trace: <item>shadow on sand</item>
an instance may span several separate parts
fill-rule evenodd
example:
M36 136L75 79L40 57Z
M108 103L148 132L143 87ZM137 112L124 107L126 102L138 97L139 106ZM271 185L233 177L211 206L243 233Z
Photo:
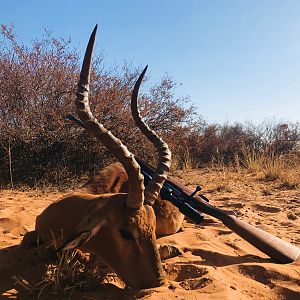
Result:
M41 289L36 290L34 293L29 294L29 291L16 282L15 278L25 279L31 287L42 281L45 272L46 260L41 258L41 250L35 247L28 248L18 245L0 249L0 299L37 299ZM273 260L250 255L240 256L231 256L211 251L196 249L190 249L193 255L197 256L201 259L188 263L176 263L178 267L178 275L170 280L181 281L187 279L191 274L191 264L206 266L217 266L219 267L253 262L266 263L271 263ZM46 289L41 294L40 299L53 299L57 300L64 299L70 299L74 300L85 299L138 299L142 291L138 291L129 289L122 289L113 284L101 284L99 288L88 292L81 292L74 290L71 297L65 295L49 293ZM197 276L201 276L204 274L199 274L199 270L197 270ZM185 272L185 268L189 268L189 272Z
M51 293L46 290L41 293L39 298L40 288L33 291L28 290L19 283L16 283L16 277L20 280L25 280L32 287L41 282L46 270L46 261L41 259L40 250L34 247L30 248L26 248L20 245L0 249L0 299L52 299L56 300L67 299L77 300L88 299L136 299L135 295L140 291L120 288L112 284L102 284L93 291L85 292L81 292L74 289L73 288L71 296Z

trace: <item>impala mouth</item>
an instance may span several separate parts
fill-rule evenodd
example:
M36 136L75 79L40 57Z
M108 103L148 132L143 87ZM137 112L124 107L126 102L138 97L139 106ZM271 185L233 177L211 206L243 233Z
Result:
M126 284L125 289L130 289L137 290L146 289L155 288L166 285L167 283L167 281L166 276L162 276L157 279L158 280L152 281L150 284L149 282L145 283L146 282L137 284L139 285L134 284L130 285L131 284Z

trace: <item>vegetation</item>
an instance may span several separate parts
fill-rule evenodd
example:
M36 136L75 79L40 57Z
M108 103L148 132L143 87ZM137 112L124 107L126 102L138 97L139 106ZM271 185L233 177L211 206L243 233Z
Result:
M1 25L1 30L3 42L0 51L0 184L4 187L21 185L36 186L52 185L65 188L74 183L83 176L89 176L113 159L104 147L90 138L84 131L65 119L66 114L75 114L73 105L81 60L76 50L72 48L70 40L56 39L47 31L42 39L32 41L31 46L26 46L17 40L12 26ZM299 165L299 146L300 132L298 123L287 123L265 122L259 125L247 124L208 124L197 113L196 109L189 101L189 97L177 98L173 95L177 85L170 77L164 77L160 82L140 94L140 106L142 114L151 127L162 135L168 143L174 155L173 169L182 168L187 169L210 165L223 168L230 166L238 172L245 169L251 172L260 173L263 180L273 180L279 178L286 178L286 169L295 168ZM126 144L132 152L153 163L155 162L155 152L133 123L129 106L132 87L140 70L126 64L118 69L105 68L101 55L94 59L90 98L92 109L100 121ZM297 180L291 178L284 185L298 185Z

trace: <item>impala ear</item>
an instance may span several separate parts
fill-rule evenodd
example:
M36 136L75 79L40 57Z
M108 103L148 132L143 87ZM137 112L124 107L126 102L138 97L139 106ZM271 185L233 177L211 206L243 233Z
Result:
M92 238L91 232L82 232L77 235L71 234L59 249L57 249L57 251L73 249L77 248L85 243Z
M65 240L62 245L57 251L72 249L78 248L79 247L87 242L98 233L104 224L106 224L105 214L105 210L102 208L98 208L83 219L74 229Z

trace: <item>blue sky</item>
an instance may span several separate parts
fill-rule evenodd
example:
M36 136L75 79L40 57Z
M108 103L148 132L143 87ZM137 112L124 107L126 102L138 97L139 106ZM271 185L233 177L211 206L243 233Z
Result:
M21 1L11 0L1 2L0 23L5 24L14 23L16 32L21 41L27 42L36 37L41 37L45 28L51 29L56 37L71 37L73 45L83 52L90 33L95 24L99 24L96 51L104 51L106 65L122 64L126 60L138 67L148 64L152 82L157 82L167 73L182 86L176 89L176 96L190 95L192 101L201 115L210 122L260 121L274 117L278 120L300 121L300 1L282 0L225 0L221 1L215 0L139 0L97 0L74 1L60 0L43 1L33 0Z

